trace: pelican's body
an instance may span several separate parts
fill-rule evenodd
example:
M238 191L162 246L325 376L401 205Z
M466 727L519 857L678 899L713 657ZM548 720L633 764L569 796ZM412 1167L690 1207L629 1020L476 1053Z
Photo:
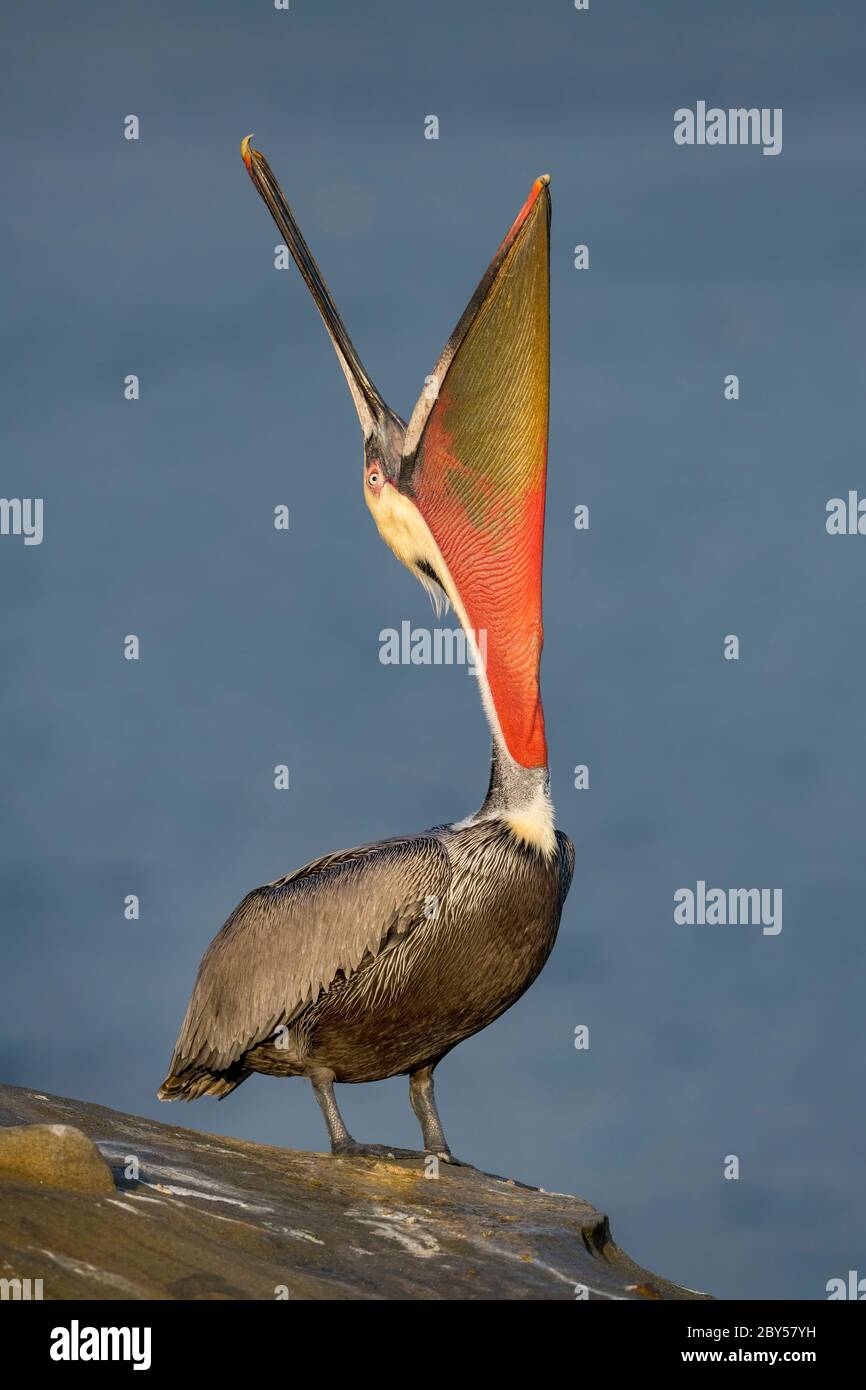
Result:
M283 1076L329 1071L338 1082L367 1082L409 1072L435 1060L502 1014L534 981L553 947L573 867L573 846L558 832L556 853L547 857L519 841L499 815L481 813L470 821L332 854L249 894L231 916L207 952L182 1036L184 1055L203 1055L208 1060L194 1080L187 1069L183 1085L199 1094L225 1094L252 1071ZM259 985L251 993L249 968L238 972L238 961L255 961ZM326 954L338 939L345 947L340 967ZM332 975L328 988L319 994L317 976ZM218 1036L216 1020L230 1021L230 1030ZM250 1019L237 1038L237 1025L246 1013Z
M382 1152L380 1146L359 1145L348 1134L334 1099L333 1082L367 1082L405 1073L427 1151L452 1159L433 1100L432 1068L454 1046L492 1022L522 995L543 967L554 944L574 865L574 847L554 826L540 694L541 582L548 382L548 179L538 180L451 338L407 426L386 406L361 365L305 241L265 160L245 142L242 149L249 172L277 221L328 327L365 433L365 498L384 541L428 589L451 603L475 655L481 693L494 740L489 792L481 810L463 821L329 855L247 895L215 938L202 961L161 1099L225 1096L252 1073L309 1077L322 1108L334 1153Z

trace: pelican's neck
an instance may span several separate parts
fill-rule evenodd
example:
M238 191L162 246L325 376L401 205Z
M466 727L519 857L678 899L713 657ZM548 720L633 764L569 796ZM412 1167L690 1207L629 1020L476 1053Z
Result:
M546 766L526 768L515 762L498 740L494 737L489 788L483 805L475 819L488 819L496 817L504 821L518 840L534 846L546 854L552 854L556 847L554 828L554 810L549 793L549 772Z

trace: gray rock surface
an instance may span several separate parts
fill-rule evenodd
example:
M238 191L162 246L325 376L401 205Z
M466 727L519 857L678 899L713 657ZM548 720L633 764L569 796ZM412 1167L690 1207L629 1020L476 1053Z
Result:
M576 1197L547 1193L467 1168L439 1167L438 1176L428 1176L430 1160L335 1159L326 1154L297 1152L214 1136L24 1089L0 1086L0 1278L42 1279L45 1299L551 1299L691 1299L709 1296L684 1289L635 1265L611 1240L607 1218ZM56 1162L63 1145L83 1162L94 1185L70 1178L76 1165ZM99 1158L97 1148L114 1174L110 1184L96 1180ZM3 1164L4 1138L17 1163ZM53 1127L54 1160L43 1127Z

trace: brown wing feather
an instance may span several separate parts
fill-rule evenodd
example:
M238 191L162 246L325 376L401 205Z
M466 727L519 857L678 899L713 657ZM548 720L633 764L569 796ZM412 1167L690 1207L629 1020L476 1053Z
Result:
M350 976L367 956L378 954L386 942L409 931L422 919L431 894L441 901L451 878L450 863L441 842L430 835L386 841L328 855L283 878L253 891L238 906L205 952L160 1098L193 1098L188 1089L201 1073L230 1073L228 1090L245 1077L240 1062L246 1052L320 996L337 977Z
M572 881L575 864L575 851L574 844L565 833L557 829L555 833L560 852L561 886L560 906L564 906Z

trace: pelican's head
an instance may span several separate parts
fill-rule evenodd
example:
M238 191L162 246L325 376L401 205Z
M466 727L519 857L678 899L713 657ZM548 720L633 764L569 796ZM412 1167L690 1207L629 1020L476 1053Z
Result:
M249 135L241 143L241 154L254 185L268 207L316 303L335 349L355 406L364 437L364 468L363 483L365 499L375 518L378 498L386 482L398 484L406 424L385 402L367 373L350 339L322 275L280 187L264 155L252 147Z
M537 179L440 356L407 425L384 401L359 359L317 265L265 157L246 138L240 147L248 172L267 205L321 313L350 390L364 436L364 498L383 539L435 598L450 601L471 645L483 631L486 654L478 674L482 697L502 763L524 770L546 769L547 755L538 673L542 646L541 581L546 476L549 357L549 178Z

